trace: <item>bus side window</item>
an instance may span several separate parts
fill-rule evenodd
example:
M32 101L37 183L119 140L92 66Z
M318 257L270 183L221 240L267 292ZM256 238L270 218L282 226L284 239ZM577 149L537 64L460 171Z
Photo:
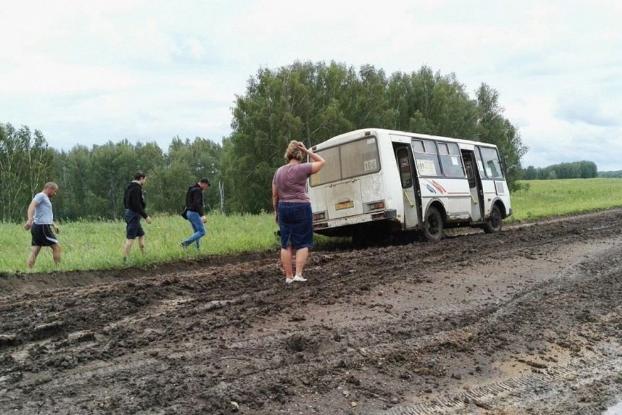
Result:
M413 144L415 154L414 154L417 172L418 176L437 177L442 176L439 160L435 143L429 140L423 140L423 152L421 149L417 149L418 146ZM412 143L417 143L416 141Z
M486 172L485 172L479 149L477 146L474 152L476 160L477 166L480 176L481 180L486 178Z
M497 152L495 148L479 147L482 154L483 163L486 174L489 178L495 178L493 179L503 178L503 176Z
M412 147L414 152L419 153L425 153L422 141L414 140L412 142Z
M403 188L410 188L413 184L412 177L412 173L409 154L407 148L399 148L397 151L397 159L401 182Z
M465 175L458 147L456 143L447 143L437 142L441 164L444 173L446 177L464 178Z

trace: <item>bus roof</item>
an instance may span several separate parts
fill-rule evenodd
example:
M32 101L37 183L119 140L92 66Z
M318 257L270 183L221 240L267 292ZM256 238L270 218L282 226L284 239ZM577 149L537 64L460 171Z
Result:
M379 135L378 133L383 132L392 135L398 135L421 139L440 140L464 144L486 146L496 148L496 145L489 143L468 140L441 136L432 135L410 132L393 130L376 128L366 128L352 131L333 137L321 143L320 143L313 147L320 149L349 142L350 141L367 136L375 136Z

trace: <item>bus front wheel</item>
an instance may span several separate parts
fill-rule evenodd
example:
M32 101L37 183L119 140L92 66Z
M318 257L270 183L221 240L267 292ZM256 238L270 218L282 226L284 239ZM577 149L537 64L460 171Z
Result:
M498 206L494 205L491 210L490 216L486 221L483 227L485 233L493 233L501 231L502 227L502 215L500 210Z
M425 220L423 230L423 235L427 241L433 242L437 242L442 238L443 234L443 221L442 216L437 207L431 206L428 210L425 216Z

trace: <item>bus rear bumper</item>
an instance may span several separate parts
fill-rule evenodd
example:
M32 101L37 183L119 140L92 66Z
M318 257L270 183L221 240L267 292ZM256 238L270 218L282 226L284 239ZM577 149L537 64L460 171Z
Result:
M377 211L353 216L314 222L313 227L314 231L319 231L344 227L366 223L383 220L393 221L397 220L397 211L394 209L386 209L388 210Z

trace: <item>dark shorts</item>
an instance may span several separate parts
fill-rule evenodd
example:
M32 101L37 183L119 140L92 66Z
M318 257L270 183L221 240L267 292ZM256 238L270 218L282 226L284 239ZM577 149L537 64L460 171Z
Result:
M33 224L31 228L32 242L32 246L51 246L59 243L56 236L53 232L51 225Z
M141 217L140 214L128 209L126 209L124 213L124 218L126 222L126 239L133 239L144 236L144 231L141 225L140 221Z
M311 248L313 244L312 212L310 203L295 203L279 202L278 210L278 214L281 242L281 247L286 248L291 247L296 250L304 248Z

